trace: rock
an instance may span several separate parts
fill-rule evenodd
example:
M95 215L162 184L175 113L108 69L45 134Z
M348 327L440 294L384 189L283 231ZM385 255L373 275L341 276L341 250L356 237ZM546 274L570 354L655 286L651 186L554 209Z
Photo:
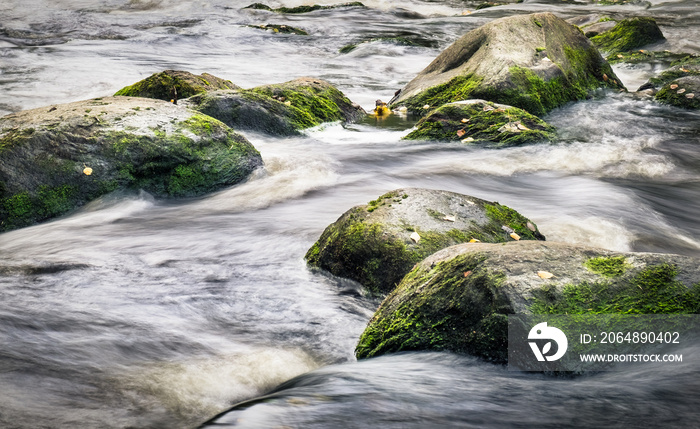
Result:
M498 147L513 146L538 141L554 139L555 129L547 123L523 110L510 106L488 102L483 100L468 100L443 105L418 122L415 129L403 139L419 140L461 141L467 143L483 143Z
M338 52L342 54L346 54L353 51L361 45L372 43L387 43L399 46L410 46L434 48L438 46L438 42L435 40L427 38L423 35L416 33L404 31L393 35L386 35L370 37L366 37L359 41L343 46Z
M274 33L286 34L305 35L309 33L304 30L297 28L285 25L263 24L265 25L248 25L247 27L265 30L270 31Z
M649 17L637 17L635 18L625 19L619 22L611 29L596 36L590 39L601 50L611 55L640 48L650 44L665 40L665 38L653 18Z
M438 250L451 245L477 239L483 242L505 242L514 240L501 228L506 225L521 236L523 240L545 239L536 228L534 232L527 227L528 219L506 206L472 197L445 191L411 188L392 191L365 205L355 207L346 212L334 223L327 227L319 239L307 252L306 258L309 265L323 269L335 275L358 281L376 295L390 292L415 263ZM411 239L413 233L418 233L419 240ZM446 220L446 216L454 216L454 221Z
M255 3L245 7L244 9L250 9L265 10L278 13L296 14L312 12L318 10L323 10L340 8L357 7L365 8L364 4L360 2L351 2L335 5L310 5L306 6L271 8L271 7L261 3Z
M609 31L617 25L617 21L606 21L600 22L587 26L583 28L585 37L590 38Z
M507 361L507 314L655 313L697 313L700 309L700 260L679 255L640 253L622 253L561 243L521 241L503 244L462 244L441 250L419 263L385 299L361 336L356 351L357 359L410 350L446 350L478 356L502 364Z
M263 164L260 155L248 141L217 120L199 113L160 100L126 97L107 97L20 112L0 118L0 230L14 229L58 216L116 189L139 188L158 196L196 196L237 183L247 178L254 169Z
M675 53L668 51L658 51L636 50L612 55L608 59L609 63L613 64L622 62L632 64L642 63L653 64L663 64L667 65L681 61L690 55L686 53Z
M688 55L681 59L671 63L672 67L664 71L641 86L638 90L639 91L650 89L656 90L673 81L680 78L690 76L696 76L700 75L700 56Z
M234 89L239 88L231 82L206 73L199 75L195 75L186 71L167 70L162 72L154 74L149 77L130 86L123 88L115 93L115 96L126 96L152 98L159 99L167 101L187 98L199 93L221 89Z
M198 95L182 102L183 104L220 120L233 128L257 131L278 135L291 135L298 134L300 130L333 121L353 122L367 115L363 109L349 100L343 93L326 81L307 77L280 84L266 85L245 90L241 89L230 91L216 91Z
M700 75L693 75L680 78L665 85L655 96L656 100L668 104L689 109L700 109Z
M438 57L391 100L390 107L406 106L410 112L422 116L428 113L423 107L436 108L447 103L469 99L482 99L518 107L536 115L542 115L556 107L571 101L586 98L590 91L602 87L625 89L608 64L580 30L550 13L513 16L495 20L468 33L442 52ZM604 75L610 77L606 82Z

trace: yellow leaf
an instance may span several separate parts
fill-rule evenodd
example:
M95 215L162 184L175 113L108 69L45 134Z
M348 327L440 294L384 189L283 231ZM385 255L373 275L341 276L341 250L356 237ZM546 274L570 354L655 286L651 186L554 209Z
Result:
M90 175L91 175L93 171L92 168L88 167L85 167L83 171L84 174L89 176Z
M510 237L517 241L521 240L520 239L520 236L514 232L510 234Z
M471 243L476 243L480 242L480 240L473 238L468 242Z
M457 135L458 137L462 137L465 133L465 131L461 129L457 131Z
M545 279L549 279L555 276L551 273L546 271L538 271L537 274L540 278Z

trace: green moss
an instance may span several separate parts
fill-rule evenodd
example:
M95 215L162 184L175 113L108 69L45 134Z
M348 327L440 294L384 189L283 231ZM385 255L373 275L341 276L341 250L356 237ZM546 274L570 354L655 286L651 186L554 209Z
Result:
M292 121L296 129L303 129L319 125L322 123L343 120L343 115L337 102L343 102L351 104L349 100L338 90L330 86L319 89L314 87L306 86L290 87L282 85L270 85L252 89L250 91L278 99L284 99L292 113Z
M697 314L700 310L700 284L689 288L676 279L678 272L674 265L666 264L646 267L631 278L618 278L615 282L607 281L565 285L560 294L553 289L537 291L531 308L534 314L594 314L609 313L632 314L681 314L688 313Z
M700 94L696 94L693 98L687 98L686 95L692 92L686 90L681 93L677 92L688 88L683 85L681 80L672 81L663 87L660 91L655 94L655 99L660 102L688 109L693 109L697 110L700 109ZM671 90L670 85L674 83L679 85L679 87Z
M592 258L586 261L584 265L591 271L598 274L608 277L615 277L623 275L630 266L627 262L625 256L605 257L600 257Z
M599 35L592 37L590 40L602 50L612 54L633 50L665 39L658 27L654 19L650 17L637 17L619 21L613 28Z
M355 352L358 359L396 352L414 350L447 350L479 356L494 362L504 362L506 358L507 330L507 320L505 315L512 312L499 291L504 278L503 274L490 271L482 265L485 256L470 254L460 256L436 265L430 269L418 267L409 273L393 293L389 295L361 336Z
M490 224L484 229L494 235L503 237L502 241L510 241L509 232L504 230L503 225L511 229L520 236L521 239L530 240L544 240L544 236L539 233L536 225L520 214L516 211L506 206L498 204L491 204L485 203L484 207L487 216L490 220ZM534 231L527 227L528 222L532 224Z
M123 88L115 93L115 96L128 96L152 98L168 101L175 98L176 99L188 98L194 95L214 89L232 89L236 87L231 82L208 75L210 79L206 80L201 76L194 75L187 72L169 70L151 75L147 78L132 85ZM209 84L211 80L215 85Z
M0 154L7 150L20 145L27 141L32 135L36 131L32 128L13 128L9 130L3 130L4 134L0 139Z
M618 53L608 56L607 61L612 64L621 62L633 64L639 63L660 62L667 62L671 61L671 65L674 65L680 61L689 57L685 54L674 53L667 51L658 51L636 50L633 51Z
M0 198L0 218L4 219L0 225L0 230L9 230L31 225L44 220L64 214L81 204L82 197L77 186L73 185L65 185L55 186L41 185L33 195L26 191L20 192L5 198Z
M471 94L479 87L483 79L470 74L468 75L458 76L446 83L430 88L413 97L406 100L401 104L406 106L409 112L423 116L432 108L438 107L451 102L465 100L471 98ZM425 109L426 104L430 108Z

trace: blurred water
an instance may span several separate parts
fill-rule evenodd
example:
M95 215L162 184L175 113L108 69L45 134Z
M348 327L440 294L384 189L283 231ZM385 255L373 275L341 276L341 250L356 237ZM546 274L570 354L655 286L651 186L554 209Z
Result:
M678 426L691 427L699 416L690 403L698 400L697 366L560 380L515 374L473 360L444 353L398 355L357 363L352 355L356 341L379 302L364 296L358 285L307 270L302 256L325 228L349 208L398 187L415 186L455 191L509 205L535 221L549 239L619 250L654 251L700 256L700 157L700 114L662 106L624 94L608 94L557 109L545 118L561 130L554 143L498 150L399 140L410 123L379 127L369 122L347 126L329 124L292 139L246 134L263 155L266 167L245 183L199 199L161 201L141 192L110 195L58 220L0 235L0 426L9 428L74 427L193 427L232 405L268 393L280 383L300 375L265 402L236 410L225 419L246 427L342 427L377 426L396 427L641 426L654 411ZM287 16L240 8L253 1L25 1L5 0L0 6L0 113L107 95L150 74L168 68L211 73L245 87L311 75L329 80L366 108L389 98L457 37L491 19L509 14L551 10L566 16L602 10L621 16L644 13L659 17L668 41L659 47L700 52L699 12L694 1L606 7L555 1L523 3L475 11L476 2L369 0L369 9L339 9ZM337 51L348 43L404 31L436 43L434 48L397 46L382 42L364 43L347 55ZM632 90L655 72L646 66L616 66L617 73ZM304 28L311 36L278 35L244 26L269 22ZM292 7L308 1L269 2Z

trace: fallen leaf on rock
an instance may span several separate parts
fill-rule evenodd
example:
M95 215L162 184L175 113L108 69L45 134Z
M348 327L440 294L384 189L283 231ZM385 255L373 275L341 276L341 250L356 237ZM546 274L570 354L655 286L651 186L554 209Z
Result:
M466 143L473 142L475 141L473 137L466 137L466 138L461 140L462 143Z
M679 69L684 72L685 73L691 72L690 71L690 70L683 68Z
M690 99L694 98L695 94L693 93L689 93L688 95L687 93L685 97L689 99Z
M607 75L608 74L603 74L603 80L607 82L609 79Z
M681 89L680 89L676 92L679 94L683 94L686 90L683 88Z
M429 109L430 107L431 106L427 104L423 106L423 109Z
M504 113L505 111L505 109L499 108L495 110L495 112L500 113Z
M92 174L93 171L92 168L88 167L85 167L83 171L84 174L88 176Z
M287 101L283 103L286 104L284 105L291 106L292 102L291 104L291 101Z
M521 240L519 235L515 233L511 233L510 236L512 238L517 241Z
M471 119L464 118L460 120L462 121L460 122L464 123L468 123L470 120Z
M444 220L452 222L454 222L456 221L456 217L453 215L447 215L442 219Z
M473 271L468 271L464 272L464 277L468 277L472 272Z
M480 240L473 238L468 242L471 243L476 243L480 242Z
M420 236L417 232L413 232L410 236L410 239L416 243L418 243L419 242L421 237Z
M555 276L551 273L546 271L538 271L537 274L540 278L544 279L548 279L553 277Z
M523 123L518 122L516 124L518 129L522 131L526 131L531 130L522 124Z
M461 129L457 131L457 135L458 137L462 137L466 132L463 130Z
M489 105L485 105L483 108L483 111L490 111L495 110L495 108Z
M536 231L536 230L535 226L530 222L527 222L526 226L532 231Z
M499 128L498 131L502 133L504 132L519 133L520 131L517 125L512 123L508 123Z
M674 89L678 88L678 85L676 84L671 84L670 87L670 89Z
M620 54L618 54L617 57L620 58L624 58L624 56Z

